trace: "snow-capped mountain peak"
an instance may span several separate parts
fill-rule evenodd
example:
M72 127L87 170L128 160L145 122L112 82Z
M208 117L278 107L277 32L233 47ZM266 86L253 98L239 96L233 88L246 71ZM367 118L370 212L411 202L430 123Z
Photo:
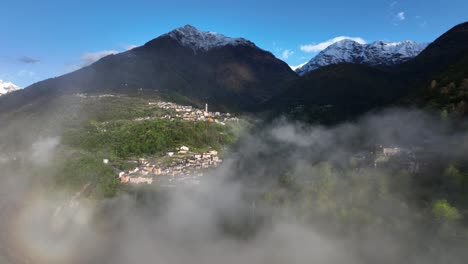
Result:
M426 48L428 44L426 43L419 43L412 41L392 42L376 41L369 44L361 44L355 41L349 39L345 39L331 45L319 53L306 64L295 71L300 75L303 75L324 66L335 64L346 63L365 64L373 66L388 66L400 64L416 56Z
M11 82L5 82L1 80L0 81L0 96L4 95L8 93L16 91L17 90L21 88Z
M377 41L370 44L368 46L369 49L378 49L382 52L391 53L396 53L400 54L405 57L413 57L418 55L427 45L426 43L418 43L413 41L407 40L406 41L398 42L389 42Z
M215 32L210 32L202 31L190 25L186 25L170 32L166 34L179 42L183 46L188 47L194 50L194 51L201 50L207 51L213 48L218 47L230 45L234 46L241 45L255 46L253 43L243 38L231 38Z
M294 71L295 71L300 68L304 66L304 65L308 63L306 62L303 63L298 65L293 66L295 65L289 65L290 68Z

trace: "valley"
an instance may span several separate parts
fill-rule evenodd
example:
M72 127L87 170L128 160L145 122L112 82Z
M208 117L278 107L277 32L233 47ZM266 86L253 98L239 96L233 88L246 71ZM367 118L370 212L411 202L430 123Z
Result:
M244 37L233 37L187 25L167 31L141 45L124 45L125 49L101 51L104 56L59 76L36 82L23 89L9 82L0 82L0 262L15 264L147 263L317 263L321 264L358 263L465 263L467 258L468 226L468 21L452 27L429 43L421 41L365 41L361 38L340 36L321 43L301 44L300 48L308 57L307 63L293 71L285 61L295 53L276 41L271 52ZM41 59L22 57L17 62L33 68ZM269 32L247 31L245 35L258 36ZM407 18L400 11L398 24Z

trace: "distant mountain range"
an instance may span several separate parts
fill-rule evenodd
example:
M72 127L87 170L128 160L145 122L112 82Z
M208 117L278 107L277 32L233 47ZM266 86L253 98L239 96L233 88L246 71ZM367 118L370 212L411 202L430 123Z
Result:
M415 57L425 49L429 45L425 43L417 43L413 41L393 42L388 42L378 41L368 44L361 44L355 41L349 39L345 39L331 45L318 54L307 63L294 70L301 76L322 67L335 64L349 63L358 64L363 64L373 66L391 66L400 64L409 60Z
M197 104L209 103L213 109L239 111L252 110L276 94L286 89L289 82L298 77L286 63L278 59L272 54L257 47L253 42L240 38L230 38L218 33L201 31L192 26L187 25L160 36L141 46L125 52L105 57L91 65L71 73L34 84L24 89L17 98L22 101L34 100L42 96L48 96L55 93L102 92L133 93L143 91L154 91L174 95L180 98L184 98ZM16 104L12 98L11 105Z
M5 82L1 80L0 81L0 96L5 95L5 94L13 92L19 89L21 89L20 88L11 82Z
M271 99L263 109L273 109L273 116L280 114L287 114L293 117L314 122L336 122L352 118L371 110L392 105L414 105L458 113L464 116L468 116L468 107L465 102L468 102L468 21L454 27L431 43L416 57L393 67L374 67L367 64L343 63L330 65L311 71L292 83L287 90Z
M240 112L268 112L273 116L286 115L317 122L337 121L349 119L376 108L397 104L416 104L423 107L429 106L453 112L468 113L468 108L465 104L468 100L468 23L463 23L451 29L429 45L407 41L396 43L376 42L364 45L347 40L333 44L319 54L295 73L289 66L269 52L261 49L252 42L243 38L231 38L218 33L202 31L188 25L162 35L137 48L118 54L107 56L88 66L63 76L42 81L0 98L0 115L14 111L17 116L23 111L35 112L48 106L48 102L59 96L78 93L117 93L141 96L148 92L169 96L175 100L183 100L198 106L208 102L212 109Z

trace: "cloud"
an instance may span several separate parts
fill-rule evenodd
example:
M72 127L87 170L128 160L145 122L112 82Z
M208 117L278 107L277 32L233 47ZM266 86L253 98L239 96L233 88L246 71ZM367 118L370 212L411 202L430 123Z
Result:
M418 15L416 16L415 17L415 18L418 23L418 24L421 28L425 28L427 24L427 22L422 16Z
M65 65L65 69L67 72L71 72L80 69L80 68L88 66L104 57L122 52L123 51L111 50L104 50L100 51L84 53L80 58L80 62L78 63L72 63ZM127 50L129 50L138 46L134 45L126 45L122 47L126 49Z
M294 52L288 49L284 50L282 53L282 58L284 59L288 59L292 54L293 56Z
M390 3L390 7L392 8L396 6L398 3L397 1L394 1Z
M197 187L168 189L161 186L147 186L119 192L117 197L110 199L94 198L95 183L86 184L85 178L75 184L77 191L69 193L53 180L63 171L54 169L62 165L68 166L68 158L76 154L57 144L61 138L54 136L44 137L27 144L27 139L37 137L37 126L28 119L23 120L25 126L14 126L12 139L17 139L19 132L24 151L0 153L0 170L4 176L0 188L0 235L2 239L0 258L10 257L21 262L53 263L189 263L193 264L234 263L264 264L269 263L326 264L347 263L351 264L384 263L463 263L467 256L466 252L465 227L436 223L429 208L432 197L422 200L431 189L424 189L417 194L414 187L428 178L437 181L439 176L424 177L429 170L438 176L443 161L439 157L464 161L467 156L466 131L449 132L450 123L419 112L408 112L404 109L369 115L361 119L330 127L314 126L281 120L249 130L241 136L220 167L207 172ZM374 163L376 144L387 146L401 146L403 152L415 153L415 158L411 155L386 159L378 164ZM11 124L0 126L0 144L10 143L15 151L18 140L9 141L4 135ZM408 163L419 164L413 173ZM44 113L49 119L54 117L52 110ZM41 159L38 164L29 160ZM84 170L76 169L77 176ZM67 160L66 164L59 164L61 160Z
M302 51L310 53L313 52L318 52L323 50L329 46L339 41L347 39L355 41L361 44L365 44L366 42L365 40L359 37L358 37L339 36L332 39L327 40L327 41L316 44L311 44L301 45L300 48Z
M32 145L32 149L29 153L30 157L30 159L35 165L43 164L50 161L51 158L54 150L59 144L60 142L60 138L56 137L47 137L49 138L44 138L39 140Z
M405 12L402 11L396 14L396 19L400 21L401 21L405 20L406 16L405 18Z
M125 50L130 50L140 46L132 44L131 44L127 45L124 46Z
M19 61L26 64L35 64L40 62L40 60L38 59L26 56L22 56L24 57L21 57L17 60Z
M112 50L103 50L105 51L100 51L88 53L83 54L81 57L81 65L82 67L87 66L99 60L100 59L109 55L111 55L119 53L118 51Z
M17 74L18 77L23 77L21 78L27 77L31 78L35 76L35 72L26 70L20 70Z

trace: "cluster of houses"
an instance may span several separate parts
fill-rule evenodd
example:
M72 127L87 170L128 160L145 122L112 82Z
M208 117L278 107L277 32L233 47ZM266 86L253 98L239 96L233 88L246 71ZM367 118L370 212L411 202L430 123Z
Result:
M91 95L83 93L76 93L78 94L74 94L74 96L82 98L101 98L112 97L116 97L116 95L110 94Z
M411 173L416 173L420 171L421 167L424 163L421 159L421 153L422 149L418 148L405 148L397 146L390 146L378 145L372 150L363 151L356 153L353 157L353 162L356 167L370 167L379 168L387 166L387 162L391 160L400 164L403 168L407 169Z
M138 162L138 166L131 170L118 173L121 184L152 184L156 182L161 185L164 186L174 187L178 185L198 185L206 169L218 167L222 161L218 156L218 152L213 150L203 153L190 152L189 148L185 146L181 146L177 151L170 151L166 154L170 162L165 165L150 162L146 159L140 159Z
M150 102L149 105L155 105L162 109L170 110L174 111L174 114L167 114L162 118L173 120L179 118L188 121L204 121L217 123L224 126L227 122L239 122L238 118L233 116L229 113L212 112L208 111L208 104L205 104L205 110L195 108L191 106L184 106L169 102Z
M416 173L420 171L421 161L417 158L417 154L422 150L419 148L404 148L396 146L388 146L378 145L376 149L374 160L374 167L379 167L385 164L390 158L396 161L404 167L411 173Z

